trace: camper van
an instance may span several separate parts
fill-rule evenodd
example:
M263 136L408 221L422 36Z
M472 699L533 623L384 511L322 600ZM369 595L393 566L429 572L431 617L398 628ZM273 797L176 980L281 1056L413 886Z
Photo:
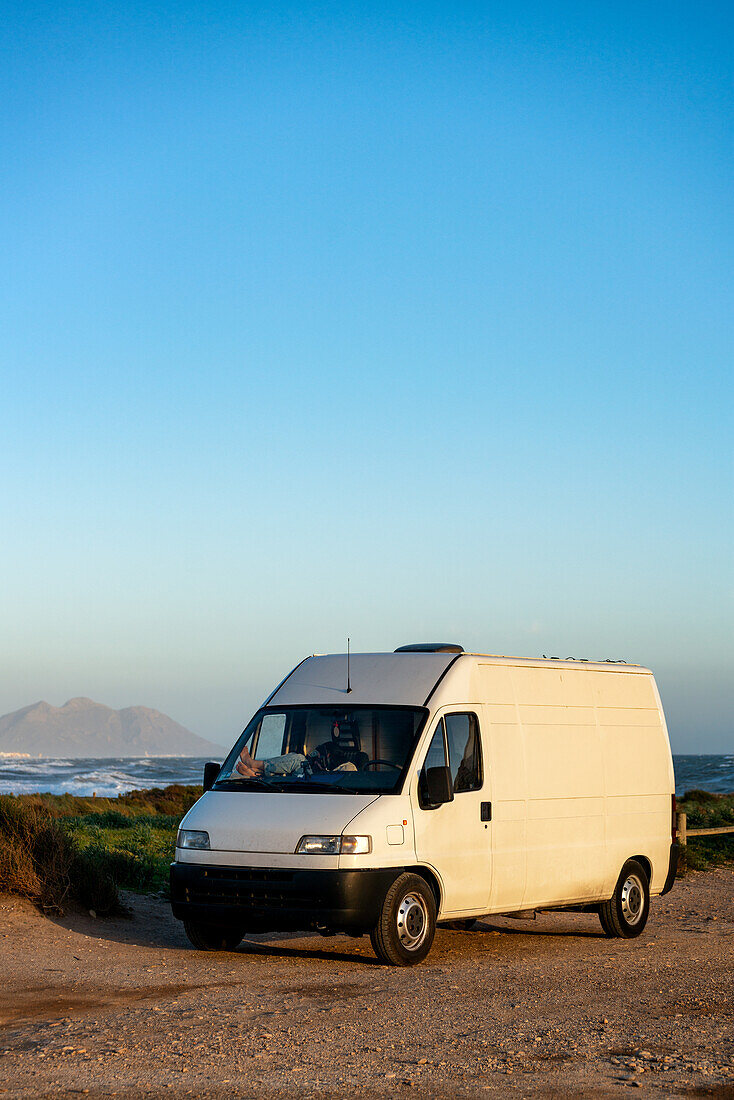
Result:
M377 956L386 964L409 965L420 962L430 950L436 927L470 928L476 919L493 914L532 916L536 911L566 909L597 913L608 937L637 937L646 926L651 897L666 893L673 885L677 860L673 766L664 716L654 677L648 669L623 663L521 658L467 653L457 644L406 645L392 653L316 655L304 659L265 700L223 763L206 765L203 795L181 822L171 877L172 908L194 946L202 950L233 949L247 933L293 930L369 935Z

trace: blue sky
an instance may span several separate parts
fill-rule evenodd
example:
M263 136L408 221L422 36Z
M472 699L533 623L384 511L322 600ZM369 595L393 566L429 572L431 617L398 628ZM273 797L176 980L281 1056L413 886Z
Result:
M389 649L409 641L441 638L488 652L624 657L654 667L677 751L734 751L732 680L732 171L734 18L729 4L431 4L2 4L1 55L0 354L2 397L0 712L83 694L113 705L154 705L203 735L228 743L275 681L307 652L341 650L349 632L355 649Z

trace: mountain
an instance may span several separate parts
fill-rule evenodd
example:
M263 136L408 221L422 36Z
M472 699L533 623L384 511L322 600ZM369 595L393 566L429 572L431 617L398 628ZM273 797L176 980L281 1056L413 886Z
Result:
M131 757L147 755L221 756L221 748L198 736L157 710L139 706L115 710L86 698L73 698L59 708L44 702L39 702L0 718L0 752L19 752L50 757L78 758L83 757Z

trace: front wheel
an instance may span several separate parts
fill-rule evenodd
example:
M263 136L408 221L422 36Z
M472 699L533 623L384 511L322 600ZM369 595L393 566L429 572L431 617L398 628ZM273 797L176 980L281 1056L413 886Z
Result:
M650 903L649 881L645 870L641 864L635 860L628 860L623 867L611 899L599 907L600 922L605 933L608 937L633 938L640 935L647 922Z
M432 891L424 879L413 873L402 873L388 890L382 905L378 920L370 935L373 948L380 961L391 965L408 966L417 964L427 956L434 938L436 926L436 902Z
M221 951L234 950L239 944L243 937L243 930L229 926L218 926L198 921L184 920L184 928L187 936L193 947L199 950L214 951Z

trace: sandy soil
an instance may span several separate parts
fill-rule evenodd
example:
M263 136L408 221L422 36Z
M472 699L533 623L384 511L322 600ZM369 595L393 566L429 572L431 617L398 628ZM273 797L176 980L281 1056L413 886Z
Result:
M277 938L248 940L234 953L200 954L191 949L164 902L130 897L134 919L100 920L75 912L54 923L17 899L0 898L0 1093L5 1097L88 1096L377 1096L414 1091L425 1096L520 1096L607 1097L631 1088L638 1096L734 1097L734 868L691 874L664 899L655 899L646 933L634 941L607 941L593 915L548 914L531 923L494 919L469 932L440 931L424 965L406 970L380 966L365 939Z

